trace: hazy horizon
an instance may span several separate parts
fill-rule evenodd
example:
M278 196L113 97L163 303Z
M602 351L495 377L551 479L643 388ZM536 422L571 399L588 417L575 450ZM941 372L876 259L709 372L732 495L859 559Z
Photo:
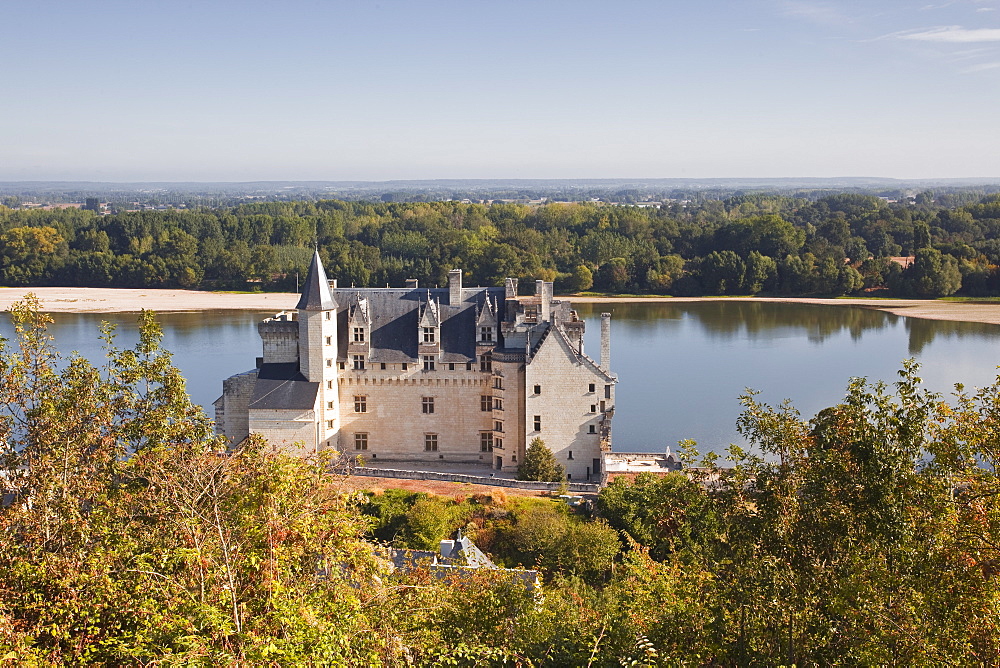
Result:
M5 38L0 44L8 81L0 117L8 131L0 155L0 181L177 182L485 180L607 179L593 174L640 174L626 179L713 179L850 178L824 175L871 174L902 180L989 179L1000 177L1000 138L995 117L1000 104L1000 0L949 0L945 2L780 0L703 3L631 1L468 3L451 0L363 3L294 0L280 5L255 0L187 5L96 0L71 3L41 0L7 8Z

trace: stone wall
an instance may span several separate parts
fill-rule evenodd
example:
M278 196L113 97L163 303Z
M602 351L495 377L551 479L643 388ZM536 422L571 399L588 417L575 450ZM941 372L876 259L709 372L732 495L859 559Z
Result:
M248 404L253 394L258 371L254 369L231 377L223 381L223 395L216 403L216 431L229 439L232 444L237 444L246 438L249 433Z
M527 481L516 480L505 478L493 478L486 476L479 476L414 470L392 469L379 469L363 467L358 467L350 470L350 474L363 476L415 480L435 480L533 490L556 492L563 488L562 483ZM576 493L597 493L601 490L599 484L591 483L570 482L566 484L566 491Z
M573 480L584 481L595 478L594 459L601 459L599 424L601 419L600 406L605 384L604 375L588 364L579 362L566 340L553 330L540 347L525 370L525 441L529 444L536 437L541 438ZM541 416L541 431L535 431L533 421L536 415ZM589 392L590 384L594 384L595 392ZM541 391L535 392L536 384Z
M281 410L255 409L249 423L250 430L262 436L272 445L292 455L308 456L315 453L317 434L316 411L299 409Z
M441 370L424 371L411 364L407 371L402 371L397 364L388 369L370 368L363 371L345 370L340 372L339 387L341 411L340 450L349 455L360 454L369 459L401 459L413 461L432 461L490 463L490 453L480 451L480 434L492 428L492 411L481 411L481 396L491 394L489 374L465 370L464 364L456 371ZM437 451L425 451L425 434L437 434ZM360 451L355 448L356 433L367 433L367 451ZM433 398L434 413L424 413L422 399ZM355 412L356 396L364 396L366 412Z

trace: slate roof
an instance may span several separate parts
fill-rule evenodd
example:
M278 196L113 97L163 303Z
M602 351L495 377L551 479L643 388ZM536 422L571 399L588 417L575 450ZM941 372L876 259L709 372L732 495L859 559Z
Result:
M463 288L463 302L458 305L449 305L449 290L445 288L340 288L333 290L333 297L337 303L347 306L354 303L358 296L369 299L368 310L371 321L369 363L401 363L418 361L418 328L421 309L429 299L439 301L441 363L463 363L476 361L477 314L488 296L496 300L502 318L503 288ZM338 331L341 359L346 359L348 343L348 307L338 311Z
M298 362L291 363L266 363L261 365L249 405L250 409L266 409L279 410L283 409L310 410L314 408L319 388L319 382L308 382L300 372Z
M314 254L299 300L295 308L305 310L330 310L336 308L337 304L330 292L329 283L317 249Z

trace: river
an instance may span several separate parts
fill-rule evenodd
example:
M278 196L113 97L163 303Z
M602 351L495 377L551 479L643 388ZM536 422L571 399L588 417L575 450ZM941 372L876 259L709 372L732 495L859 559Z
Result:
M619 376L614 432L615 451L658 451L683 439L696 439L700 450L722 452L729 443L745 443L735 427L740 411L739 396L749 387L760 391L760 400L775 404L788 397L806 417L840 400L851 376L893 382L903 359L914 357L922 364L921 375L930 389L947 394L957 381L976 388L993 382L1000 359L1000 326L901 317L872 309L849 306L751 302L738 300L678 303L581 304L578 310L587 321L586 350L592 357L599 358L599 313L612 311L612 368ZM220 395L222 379L252 367L261 350L255 323L267 314L240 310L159 314L164 331L163 344L187 379L191 398L211 411L211 403ZM117 324L120 346L131 346L136 340L135 314L54 314L53 333L61 351L77 351L95 361L102 355L98 327L103 319ZM6 318L0 318L0 336L10 338L13 332Z

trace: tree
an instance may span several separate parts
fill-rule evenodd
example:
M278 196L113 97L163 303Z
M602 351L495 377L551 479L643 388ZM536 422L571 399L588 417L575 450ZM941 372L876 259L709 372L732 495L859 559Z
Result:
M593 274L589 267L581 264L575 267L570 278L567 282L567 287L569 291L574 293L589 290L593 285Z
M557 462L554 455L541 438L536 437L530 443L518 468L517 479L539 481L560 482L565 479L565 468Z
M291 664L313 661L345 665L392 664L394 651L383 644L363 610L387 593L376 576L386 575L359 538L363 524L327 472L328 462L296 459L269 452L258 438L231 452L223 452L208 420L188 399L183 380L159 346L160 332L148 311L141 316L139 343L132 349L117 349L110 329L105 327L108 361L101 369L80 358L62 359L56 351L35 297L12 308L19 349L0 348L0 483L9 503L0 504L0 657L22 665L154 663L167 658L184 663Z
M953 256L944 254L933 248L920 248L916 253L913 263L899 275L893 286L896 291L904 295L922 297L938 297L951 295L961 287L962 277L957 261Z

